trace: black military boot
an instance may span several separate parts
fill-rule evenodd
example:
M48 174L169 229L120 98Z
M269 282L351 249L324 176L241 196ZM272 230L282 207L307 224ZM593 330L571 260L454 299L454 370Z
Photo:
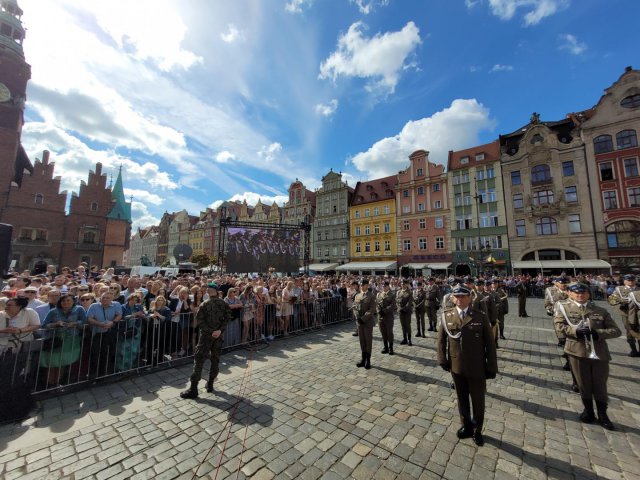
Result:
M407 344L408 346L412 346L411 335L408 335L407 340Z
M468 438L472 437L474 433L474 430L472 421L468 419L464 419L463 424L463 425L456 433L457 437L461 439Z
M422 336L421 334L421 330L419 327L417 331L416 337L420 337Z
M631 350L628 355L628 356L632 357L636 357L640 356L640 354L636 346L636 342L634 338L633 340L628 340L628 343L631 349Z
M584 404L584 409L579 418L584 423L591 423L595 420L595 416L592 399L588 399L582 398L583 406ZM605 405L605 417L606 415L606 403Z
M403 340L399 343L402 345L406 345L407 343L407 337L406 333L403 332Z
M389 355L394 355L393 344L393 342L389 342Z
M196 382L192 381L190 387L186 390L180 393L180 397L184 399L194 399L198 397L198 382Z
M207 383L206 386L206 390L208 393L212 393L214 390L214 389L213 385L214 381L210 379Z
M366 363L366 353L364 352L362 352L362 357L361 361L356 364L357 367L360 368L364 367Z
M386 354L389 353L389 349L388 342L386 341L384 341L384 348L381 352L382 354Z
M365 356L365 363L364 368L368 370L369 369L371 369L371 353L366 353Z
M611 430L615 430L615 427L609 418L607 414L607 402L602 402L596 401L596 405L598 414L598 423L606 429Z

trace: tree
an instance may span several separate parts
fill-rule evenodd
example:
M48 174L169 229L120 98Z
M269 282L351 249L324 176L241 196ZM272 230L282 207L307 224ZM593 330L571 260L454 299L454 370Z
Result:
M213 263L214 259L206 253L198 253L200 254L195 254L190 257L190 262L197 264L197 268L200 269L207 267Z

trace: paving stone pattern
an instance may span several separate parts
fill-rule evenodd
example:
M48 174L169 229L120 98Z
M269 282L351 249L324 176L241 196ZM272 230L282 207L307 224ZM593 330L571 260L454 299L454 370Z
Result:
M225 354L216 394L206 394L203 381L198 401L181 400L177 393L185 387L190 365L103 385L44 401L37 416L24 422L0 428L0 479L145 479L201 478L304 479L513 479L638 479L640 474L640 391L638 371L640 359L626 357L627 347L624 337L608 342L612 352L609 414L618 429L611 433L596 425L584 425L577 418L582 405L579 396L569 390L569 373L564 371L549 317L545 316L541 300L528 300L529 319L507 317L506 336L498 352L500 373L495 381L489 381L484 447L479 448L469 439L459 441L455 434L459 424L454 391L450 387L450 376L435 364L434 336L414 339L413 347L397 345L395 356L380 355L380 338L375 339L371 370L358 369L359 346L349 322L276 342L257 352L241 350Z

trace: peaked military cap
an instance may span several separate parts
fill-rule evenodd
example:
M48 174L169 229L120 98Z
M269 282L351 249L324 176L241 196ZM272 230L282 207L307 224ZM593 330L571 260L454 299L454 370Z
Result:
M470 295L471 291L466 287L462 285L458 285L452 289L452 295L457 296Z
M636 276L632 274L627 274L623 276L623 279L629 281L636 281Z
M567 284L569 283L569 279L563 276L561 276L554 279L555 284L556 283Z
M569 284L570 285L566 288L570 291L576 293L582 293L587 292L589 291L589 287L583 283L579 282L576 282Z

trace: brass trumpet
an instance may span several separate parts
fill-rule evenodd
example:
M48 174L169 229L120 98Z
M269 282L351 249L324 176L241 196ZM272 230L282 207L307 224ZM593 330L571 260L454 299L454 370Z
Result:
M586 348L589 353L588 358L595 360L600 360L596 353L593 343L591 332L590 320L583 317L582 324L589 329L589 335L585 337L585 344Z

